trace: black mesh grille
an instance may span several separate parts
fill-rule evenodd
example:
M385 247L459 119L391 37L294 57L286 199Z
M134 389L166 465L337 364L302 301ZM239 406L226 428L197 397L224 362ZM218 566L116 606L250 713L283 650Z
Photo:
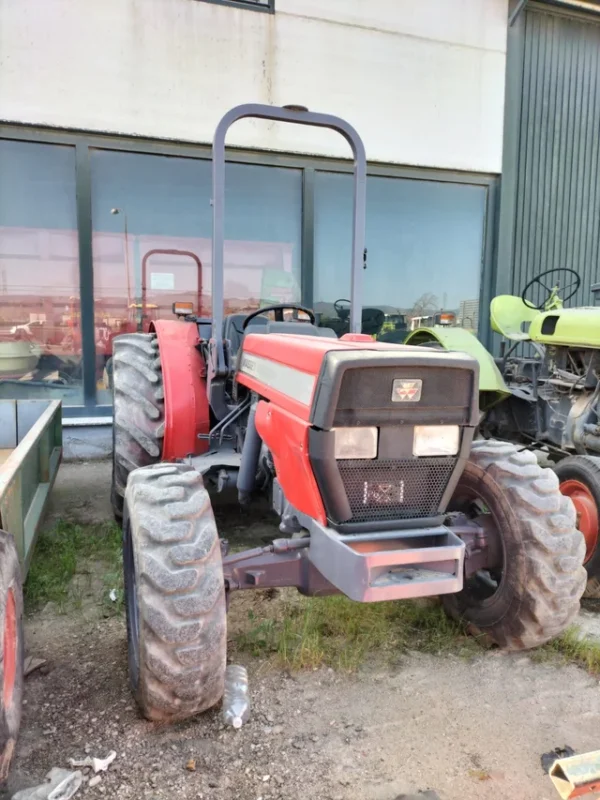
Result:
M438 513L442 497L457 461L456 458L439 457L397 460L339 460L337 463L352 512L352 522L368 522L422 518L434 516Z

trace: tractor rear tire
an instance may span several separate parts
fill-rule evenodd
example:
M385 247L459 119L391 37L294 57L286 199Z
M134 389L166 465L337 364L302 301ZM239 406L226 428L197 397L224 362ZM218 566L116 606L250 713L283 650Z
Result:
M7 779L15 749L16 742L20 726L23 690L24 641L23 630L23 600L21 574L18 553L12 536L0 529L0 620L2 620L3 632L0 638L0 726L0 783Z
M127 486L124 510L124 566L130 682L139 707L147 719L165 722L176 722L204 711L215 705L223 695L226 660L226 603L220 544L210 500L201 475L188 465L164 463L132 471Z
M481 572L465 580L464 590L454 595L447 595L442 599L447 613L455 619L467 622L472 630L506 650L517 651L537 647L561 634L577 615L586 581L586 572L582 565L585 547L583 537L576 527L575 512L571 501L560 493L558 479L552 470L540 468L533 453L520 450L512 444L493 440L478 440L473 443L471 455L450 504L449 511L465 511L470 504L478 504L479 512L492 514L502 553L502 569L486 575Z
M575 455L563 459L554 466L554 470L558 477L562 492L572 499L577 515L577 523L586 541L586 554L584 564L588 575L588 579L584 597L600 599L600 458L586 455Z
M111 501L115 518L120 522L123 515L123 501L129 473L134 469L160 462L162 457L164 433L164 393L160 358L156 334L130 333L115 338L113 344L112 369L113 393L113 463Z

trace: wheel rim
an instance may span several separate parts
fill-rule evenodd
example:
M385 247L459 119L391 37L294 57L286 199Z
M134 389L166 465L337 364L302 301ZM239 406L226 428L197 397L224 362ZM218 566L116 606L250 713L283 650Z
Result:
M130 520L126 518L123 530L124 539L123 558L127 621L129 631L128 644L128 657L131 683L136 690L139 682L139 610L137 598L137 586L134 555Z
M11 705L14 689L16 677L17 651L17 620L16 605L13 590L9 589L7 595L5 611L3 642L4 663L3 680L3 697L4 707L7 708Z
M569 497L575 507L577 515L577 527L584 536L586 545L585 564L591 559L597 547L599 535L599 516L595 500L589 488L581 482L573 479L565 481L560 484L560 490L562 494Z

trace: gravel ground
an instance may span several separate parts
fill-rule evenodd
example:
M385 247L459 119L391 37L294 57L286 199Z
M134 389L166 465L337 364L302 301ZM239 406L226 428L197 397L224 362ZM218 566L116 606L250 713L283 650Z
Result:
M28 677L22 732L8 789L1 797L9 798L16 789L38 783L53 766L68 767L68 759L117 751L117 758L97 787L86 787L78 797L153 800L210 798L214 800L248 799L393 800L405 792L434 789L442 800L551 799L558 796L540 766L540 753L568 744L579 752L598 749L600 698L597 681L578 668L536 664L524 655L511 656L491 651L468 661L455 656L435 657L413 653L400 657L391 668L373 664L351 677L326 669L294 675L284 674L270 664L248 658L253 709L251 721L239 732L223 728L218 710L171 728L140 720L127 686L125 629L121 617L103 618L88 605L82 609L60 616L49 610L27 620L27 651L48 660L47 668ZM91 522L109 517L108 496L110 466L103 464L62 466L48 521L64 515ZM269 531L269 522L232 525L241 536L259 539ZM245 598L233 598L230 627L237 626ZM269 614L269 601L255 596L252 601L254 613Z

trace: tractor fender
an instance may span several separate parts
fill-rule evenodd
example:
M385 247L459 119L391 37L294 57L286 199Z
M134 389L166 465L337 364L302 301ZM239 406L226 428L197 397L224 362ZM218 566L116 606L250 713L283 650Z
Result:
M189 455L199 455L208 451L208 439L198 439L198 434L208 434L210 429L209 405L206 388L206 365L197 347L199 337L196 324L175 320L156 320L151 325L150 330L157 334L164 389L165 426L162 459L167 460L181 459Z
M437 343L442 349L450 351L462 351L476 359L479 364L479 380L480 408L484 411L511 395L493 357L477 338L471 333L463 328L451 327L441 327L420 328L410 333L405 340L406 345L420 346Z

